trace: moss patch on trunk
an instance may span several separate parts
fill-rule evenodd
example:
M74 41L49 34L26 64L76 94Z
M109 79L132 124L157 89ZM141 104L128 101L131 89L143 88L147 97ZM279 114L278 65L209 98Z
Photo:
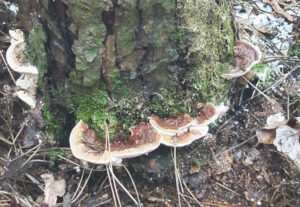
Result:
M231 25L229 8L225 1L218 1L219 5L215 1L197 0L178 0L178 32L177 39L179 39L179 45L185 55L188 66L185 78L186 84L195 96L201 98L203 102L208 102L219 103L226 100L229 91L230 81L223 79L220 75L228 70L233 55L234 43L234 35Z
M184 113L197 114L196 105L200 102L209 102L218 103L226 99L230 83L219 76L228 69L233 53L233 34L230 22L229 8L224 1L216 1L170 0L123 0L119 1L101 0L96 1L70 0L64 1L69 24L63 27L74 36L74 40L68 49L73 52L68 60L73 60L69 71L60 83L51 82L54 75L48 66L57 54L51 47L51 43L65 36L58 30L45 37L45 30L52 30L44 23L52 20L48 18L43 21L33 20L33 26L27 38L27 50L33 64L37 65L40 71L39 86L45 103L44 114L50 129L57 137L61 137L66 126L70 126L81 119L88 123L96 132L99 138L104 138L104 123L108 124L111 138L128 138L129 127L146 120L152 113L162 117L175 117ZM62 58L56 66L64 70L65 63L59 64L69 58Z

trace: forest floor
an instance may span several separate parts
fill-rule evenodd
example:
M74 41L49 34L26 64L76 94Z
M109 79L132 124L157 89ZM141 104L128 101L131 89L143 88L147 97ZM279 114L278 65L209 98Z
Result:
M42 107L30 109L17 98L15 82L19 75L8 68L5 59L5 52L9 45L8 27L17 21L13 12L14 4L0 0L0 144L0 206L48 206L42 203L49 198L58 206L111 206L115 204L125 206L136 206L135 201L143 206L214 206L218 207L241 206L300 206L300 162L296 163L286 155L278 151L272 143L264 144L256 137L256 131L264 127L269 116L275 114L288 120L300 116L300 43L299 2L291 0L280 1L248 1L236 0L232 2L232 13L237 38L248 40L259 47L263 54L263 60L253 68L256 74L249 80L233 80L229 100L225 105L230 105L230 110L211 127L210 135L184 148L173 149L163 146L148 155L126 160L121 167L99 166L83 163L73 157L68 146L56 146L51 136L47 134L41 114ZM63 196L54 201L61 191L66 191Z

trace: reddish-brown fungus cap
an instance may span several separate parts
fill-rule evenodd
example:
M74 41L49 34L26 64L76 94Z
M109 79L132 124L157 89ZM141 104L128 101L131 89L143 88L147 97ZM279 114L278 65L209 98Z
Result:
M81 120L77 124L73 129L70 135L70 147L72 152L75 157L81 160L97 164L106 164L110 163L117 164L121 163L122 159L113 157L111 153L110 152L106 152L104 148L100 149L101 144L97 145L99 149L96 149L88 144L93 142L97 143L97 138L92 130Z
M121 158L125 158L136 157L141 155L146 154L154 150L159 147L161 138L159 134L152 128L150 124L145 122L141 122L141 123L137 125L130 128L131 134L131 140L124 142L120 143L122 142L115 141L119 143L116 143L112 142L111 146L114 146L111 148L114 148L112 152L114 156Z
M244 75L250 71L253 66L259 62L262 56L262 54L259 48L251 43L244 40L237 40L235 44L234 58L233 62L231 66L231 70L227 73L221 75L223 78L230 79L239 77Z
M175 134L177 135L172 136L165 134L163 134L161 135L162 139L161 143L168 146L175 147L181 147L189 145L196 140L201 138L207 135L209 127L207 126L190 126L187 131L179 133Z
M126 158L135 157L148 153L156 149L160 144L160 137L152 127L147 123L143 122L136 126L129 128L132 134L132 138L130 141L124 140L112 140L110 144L110 151L106 149L104 144L99 141L96 135L92 129L89 129L88 125L83 122L84 121L79 121L77 125L73 129L70 136L70 147L73 154L76 158L89 162L97 164L106 164L111 163L115 165L122 163L122 158Z
M136 157L150 152L156 149L161 143L168 146L174 146L179 147L186 146L198 139L207 135L209 129L208 125L216 119L220 113L218 109L212 104L206 104L200 114L194 118L187 114L185 114L177 118L172 118L163 120L158 117L153 115L149 117L150 123L143 122L130 128L131 136L127 139L115 139L111 140L109 150L105 149L105 145L99 141L95 133L81 120L73 129L70 136L70 146L73 154L76 158L98 164L106 164L110 163L115 164L120 164L123 158ZM224 108L220 111L224 112Z
M209 103L204 106L202 111L197 117L193 118L189 115L185 114L181 116L176 119L172 118L163 120L158 118L158 117L153 115L149 117L150 123L157 131L162 138L161 144L162 143L168 146L174 146L179 147L186 146L190 144L194 141L198 139L207 135L209 129L208 124L209 124L216 120L219 115L218 109L212 104Z
M166 120L161 119L157 116L156 115L152 115L149 117L149 121L152 126L153 127L160 133L172 135L174 135L177 133L187 131L188 127L194 124L195 126L196 122L190 115L186 114L183 115L177 118L173 118L165 119Z

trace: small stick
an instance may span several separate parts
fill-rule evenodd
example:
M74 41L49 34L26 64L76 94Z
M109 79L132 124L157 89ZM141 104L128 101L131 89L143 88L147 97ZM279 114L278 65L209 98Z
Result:
M216 184L231 192L239 196L240 196L242 195L238 193L224 185L220 183L216 182Z
M290 115L290 95L288 91L287 97L288 95L287 100L287 118L289 121Z
M255 90L254 90L250 99L253 99L254 95L255 97L256 91ZM260 79L259 78L256 84L256 87L258 87L260 83Z
M129 171L125 165L123 165L123 166L130 178L134 188L137 198L139 205L141 204L138 191L137 190L135 183Z
M283 77L276 81L274 84L263 91L264 93L268 91L274 87L275 87L281 83L279 82L281 82L285 79L294 71L300 68L300 66L298 66L294 68L283 76ZM243 103L250 101L252 99L247 99L249 100L245 100ZM251 98L254 98L262 94L258 94L253 97Z
M1 119L3 120L5 124L8 128L8 130L10 134L12 140L14 143L14 139L15 139L13 135L12 131L9 124L5 118L0 114Z
M13 147L16 153L17 153L17 148L15 144L15 138L12 132L12 130L9 124L5 118L0 114L1 119L4 121L7 127L11 138L13 143ZM12 150L12 147L11 147L7 155L7 157L9 157Z
M114 180L116 181L125 192L131 199L135 204L135 205L140 206L140 203L137 203L139 202L134 199L134 198L126 188L119 180L115 175L113 171L112 172L112 168L110 168L113 179Z
M263 92L254 85L247 79L243 76L241 77L246 81L248 81L246 82L250 85L262 95L273 104L275 104L275 102L271 99Z
M110 186L112 193L114 203L115 207L119 206L117 204L117 202L116 197L112 182L110 173L107 165L106 167L107 173Z
M119 205L120 206L121 206L121 202L119 196L116 185L115 180L112 175L111 172L113 172L112 164L111 159L109 165L106 165L107 174L108 176L111 189L115 206L117 207L117 200ZM105 150L108 150L110 154L111 150L110 145L110 140L108 128L106 122L104 122L105 126L105 135L106 141Z
M60 155L57 155L59 158L65 161L75 165L79 167L87 170L91 170L99 172L102 172L106 170L102 169L104 170L93 170L92 168L88 168L87 166L87 168L71 160ZM42 151L49 151L47 150L39 150Z
M183 194L182 194L183 196L191 199L196 201L198 204L198 205L203 206L208 206L223 207L230 207L239 206L237 205L233 205L231 204L230 206L222 204L217 204L209 202L199 202L198 200L198 202L193 198L187 195Z
M179 184L178 171L177 167L176 154L176 143L174 146L174 159L173 157L174 165L175 180L176 182L177 194L179 207L181 207L181 200L180 193Z
M9 195L13 197L18 201L16 202L20 202L18 200L22 201L21 202L29 207L33 207L33 205L31 205L27 199L27 198L24 199L19 196L17 196L15 192L13 193L12 193L5 191L0 190L0 194L4 194ZM41 206L39 205L33 201L31 201L34 205L35 206L37 206L35 207Z
M79 182L75 192L72 197L72 200L74 200L80 187L85 173L85 169L84 168Z
M72 203L75 203L76 201L81 195L88 182L93 171L92 169L89 173L89 174L82 188L77 196L73 201L72 199ZM93 170L94 166L94 164L92 168Z
M215 155L216 157L224 154L243 145L254 138L255 137L257 136L255 135L253 135L253 136L244 141L239 144L224 151Z
M9 145L13 145L14 144L0 135L0 140L4 142Z
M23 123L22 124L22 125L16 136L15 136L13 144L15 144L16 141L25 127L28 122L28 120Z
M44 186L36 179L31 175L29 173L25 173L26 176L34 183L38 185L39 189L43 192L44 192Z
M200 202L198 200L188 187L184 181L183 183L184 187L185 187L194 200L195 201L197 202L199 206L201 206ZM183 193L183 195L184 195L184 194Z
M18 156L11 160L11 162L12 162L20 158L21 157L25 156L25 155L30 153L32 151L39 147L41 147L39 146L43 143L42 142L36 146L32 148L26 152Z
M41 144L37 145L39 146L35 152L20 166L17 170L18 170L25 166L35 155L39 150L41 146Z
M4 62L7 69L11 78L14 83L15 86L16 84L16 83L15 79L12 74L8 65L3 55L2 50L0 50L0 52L3 62Z
M107 200L95 205L93 205L93 207L97 207L105 204L110 202L112 200L110 199Z

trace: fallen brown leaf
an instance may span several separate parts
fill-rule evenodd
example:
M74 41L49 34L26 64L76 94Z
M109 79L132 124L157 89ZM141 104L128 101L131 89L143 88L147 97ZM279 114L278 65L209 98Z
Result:
M258 142L262 144L273 144L273 140L275 139L276 133L276 129L267 129L263 128L261 129L257 129L256 131L256 135L258 139Z
M192 165L190 168L190 172L189 170L190 174L194 174L199 172L200 171L200 167L196 165Z

